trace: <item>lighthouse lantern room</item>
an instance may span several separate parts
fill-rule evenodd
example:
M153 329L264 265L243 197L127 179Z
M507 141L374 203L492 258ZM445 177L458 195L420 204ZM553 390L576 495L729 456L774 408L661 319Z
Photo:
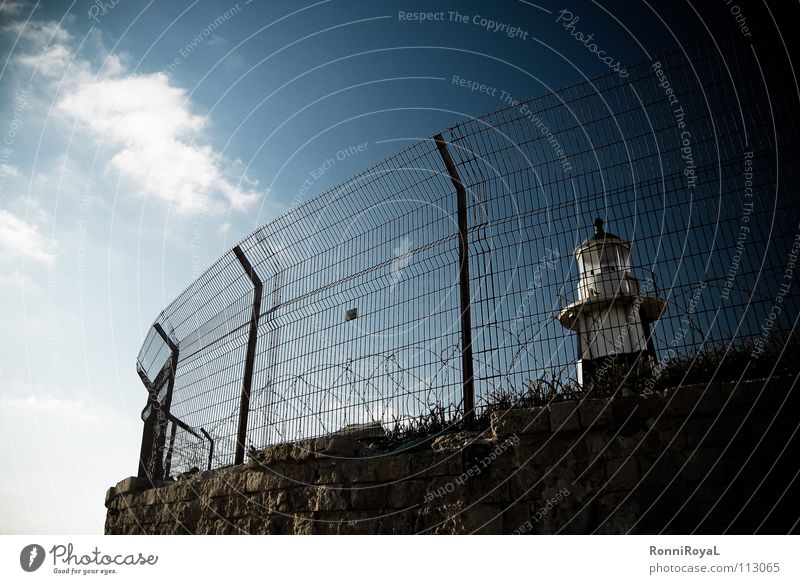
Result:
M656 357L649 324L658 319L666 308L666 301L654 294L641 293L639 280L632 271L630 260L631 242L603 230L603 221L599 218L594 221L594 233L573 251L579 270L577 300L561 310L558 317L561 324L576 333L578 345L577 377L581 385L589 383L605 364L617 363L630 367L638 363L650 365Z

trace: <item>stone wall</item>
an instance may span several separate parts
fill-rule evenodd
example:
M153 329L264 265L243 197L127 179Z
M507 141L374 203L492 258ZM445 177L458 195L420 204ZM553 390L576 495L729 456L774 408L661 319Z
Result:
M483 433L443 435L394 453L381 452L342 435L271 447L254 455L247 464L183 476L174 482L153 487L146 479L125 479L106 493L106 533L296 534L525 533L787 533L798 518L797 500L786 491L797 473L798 403L793 378L730 384L688 386L654 395L558 403L539 408L494 412L490 429Z

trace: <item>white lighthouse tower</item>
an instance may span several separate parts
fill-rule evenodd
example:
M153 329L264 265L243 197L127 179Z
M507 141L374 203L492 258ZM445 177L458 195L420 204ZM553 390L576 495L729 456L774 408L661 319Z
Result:
M565 327L576 332L578 343L577 375L579 384L587 384L604 364L617 363L624 366L633 366L636 362L648 364L655 361L656 355L650 332L650 323L658 319L666 308L666 301L654 295L641 293L638 278L633 274L630 263L631 243L613 234L604 231L602 219L594 220L595 232L574 250L580 276L576 300L559 312L559 321Z

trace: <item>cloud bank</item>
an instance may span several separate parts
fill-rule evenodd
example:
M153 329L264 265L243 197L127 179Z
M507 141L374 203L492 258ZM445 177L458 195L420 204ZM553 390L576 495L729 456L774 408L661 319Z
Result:
M102 47L99 41L81 43L85 48L79 56L73 47L77 43L70 33L56 22L14 22L4 27L5 31L17 35L24 48L14 54L14 62L20 68L28 72L55 96L48 116L74 126L79 134L90 137L102 152L106 171L119 173L126 192L155 199L169 205L181 215L201 210L215 212L229 208L240 211L247 210L261 196L257 182L241 172L241 164L219 152L206 140L207 118L196 113L196 108L186 90L173 84L169 76L162 72L148 73L131 72L117 55L110 55L96 48L93 60L103 62L99 67L93 67L86 47Z

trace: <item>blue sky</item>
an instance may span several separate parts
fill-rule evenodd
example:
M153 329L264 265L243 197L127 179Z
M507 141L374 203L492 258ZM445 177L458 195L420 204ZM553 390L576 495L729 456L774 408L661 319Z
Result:
M104 489L136 471L145 393L135 371L135 355L152 320L202 269L254 228L408 144L470 116L504 107L504 96L519 100L607 72L607 66L567 33L557 19L563 7L552 2L390 2L140 1L97 2L31 2L5 0L0 6L0 256L0 469L0 533L101 533ZM646 59L640 43L656 55L707 33L693 10L574 1L568 8L605 51L625 64ZM710 11L708 25L736 31L732 16L721 9ZM441 13L440 20L414 21L405 15L421 11Z

